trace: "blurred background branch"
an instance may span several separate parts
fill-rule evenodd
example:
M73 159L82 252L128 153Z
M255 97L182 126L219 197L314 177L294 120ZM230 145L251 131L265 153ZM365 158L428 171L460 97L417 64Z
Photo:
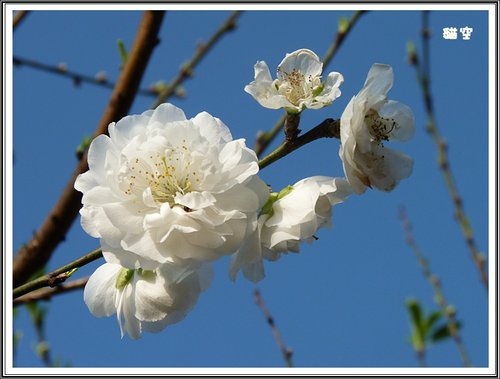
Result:
M161 89L156 101L152 106L153 109L170 98L184 81L188 78L192 77L195 68L204 57L225 34L235 29L236 27L236 21L242 12L240 11L233 11L223 24L219 27L206 43L200 43L197 48L193 56L187 62L182 65L178 74L175 78L162 89Z
M456 318L456 309L446 301L442 288L441 281L438 276L432 273L429 263L416 241L413 234L412 226L405 209L401 206L399 213L400 220L402 224L408 246L412 249L418 261L418 263L425 277L432 287L434 292L434 300L440 308L441 314L447 319L447 330L454 341L457 347L464 366L471 366L469 357L459 332L459 324ZM423 361L423 349L420 355L417 349L417 354Z
M292 356L293 352L290 348L286 346L282 338L281 334L274 321L274 319L271 315L266 306L259 290L255 288L254 294L255 300L257 305L258 305L271 329L276 342L282 354L286 364L289 367L293 367Z
M76 72L76 71L71 70L63 63L56 65L51 65L34 60L17 56L13 56L13 62L15 66L20 67L24 66L45 72L52 73L66 78L72 80L75 86L79 86L83 83L86 83L110 89L115 88L116 83L108 79L106 73L100 71L93 76ZM137 91L138 95L148 96L153 97L157 96L160 90L157 86L154 85L149 88L142 88Z
M466 244L470 252L471 257L480 275L480 279L486 290L488 290L488 275L486 269L486 258L484 254L480 252L476 245L471 225L468 218L465 213L463 202L458 190L454 176L451 169L448 154L448 145L438 129L435 117L432 97L430 85L431 81L430 68L430 45L429 11L422 11L422 27L421 32L423 57L419 58L414 44L409 44L408 49L409 61L414 67L416 71L418 82L421 88L427 115L427 119L426 130L430 135L437 148L438 159L438 164L443 176L455 209L455 215L465 239Z
M17 11L14 16L13 21L13 29L15 30L21 22L22 21L24 20L27 15L28 15L29 11L24 10L22 11Z

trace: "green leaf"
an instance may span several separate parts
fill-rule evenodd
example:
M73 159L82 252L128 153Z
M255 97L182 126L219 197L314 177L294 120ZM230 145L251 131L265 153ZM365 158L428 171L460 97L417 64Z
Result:
M346 32L349 27L350 22L348 21L350 20L345 17L341 17L338 22L338 33L343 34L347 33Z
M84 152L87 150L90 145L92 138L89 136L85 136L82 141L77 147L76 150L76 154L79 159L81 159L81 157L83 157Z
M439 321L442 316L442 312L440 311L434 311L427 317L426 324L426 328L428 331L432 329L436 322Z
M431 336L431 340L434 342L439 342L451 337L450 329L448 324L446 323L441 326L434 331ZM455 327L458 331L461 327L461 322L457 321L455 324Z
M421 336L425 336L425 329L426 329L424 324L422 314L422 310L420 305L416 299L407 299L406 304L407 308L410 315L411 322L414 327L423 335Z
M118 47L121 59L123 66L126 62L127 58L128 55L124 44L122 40L118 39L117 42Z

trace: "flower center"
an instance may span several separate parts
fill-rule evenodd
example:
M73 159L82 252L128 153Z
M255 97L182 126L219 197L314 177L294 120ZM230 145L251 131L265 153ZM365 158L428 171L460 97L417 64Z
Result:
M135 195L144 199L144 191L149 189L153 200L156 204L168 203L171 207L175 205L175 197L178 193L183 195L191 191L197 186L200 181L199 176L192 166L193 164L192 154L184 143L180 148L168 148L162 153L158 152L143 156L134 158L129 162L126 179L126 186L124 192L129 195Z
M293 105L299 105L300 101L310 97L313 93L318 85L321 85L319 78L310 75L306 78L303 73L294 68L290 73L285 72L278 66L278 81L277 88L278 92L286 97Z
M379 144L383 141L388 141L391 133L397 125L396 121L392 118L385 118L380 116L376 110L370 109L365 116L365 121L371 135L372 136L371 141Z

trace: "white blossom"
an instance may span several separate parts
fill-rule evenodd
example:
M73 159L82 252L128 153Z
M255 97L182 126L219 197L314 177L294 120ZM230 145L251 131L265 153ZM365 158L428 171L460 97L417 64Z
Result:
M287 54L278 67L277 72L277 79L273 80L268 67L264 61L259 61L254 65L255 80L245 87L245 91L250 94L264 107L274 109L284 108L290 113L300 113L304 108L318 109L331 104L341 93L339 87L343 81L343 76L337 72L330 72L323 83L321 79L323 64L313 51L306 49L300 49L292 53Z
M188 121L182 110L170 104L163 104L154 110L147 111L140 115L128 116L109 126L109 136L101 135L92 141L88 154L89 171L77 177L75 188L83 193L81 215L82 228L92 236L100 239L103 254L107 261L116 260L124 267L154 270L159 264L175 262L185 259L211 260L236 251L250 229L248 224L255 225L256 212L261 208L269 193L266 185L256 175L259 169L256 154L246 146L243 139L233 140L229 129L218 119L204 111Z
M230 277L234 280L240 268L247 279L256 282L264 277L263 259L274 261L280 258L283 253L292 252L299 252L300 243L304 241L311 242L316 238L316 233L320 228L331 226L332 206L342 202L353 192L349 184L345 179L320 176L314 176L302 180L278 193L273 193L263 208L257 222L258 226L255 231L245 241L237 253L233 255L230 270Z
M364 85L360 92L352 98L341 116L340 127L341 144L339 154L342 159L345 175L356 193L363 193L367 187L373 187L385 191L392 191L400 181L411 174L413 166L412 158L400 152L385 148L384 143L390 140L406 141L413 136L415 129L414 115L409 107L396 101L387 99L387 94L393 84L393 71L390 65L374 64L370 70Z
M169 264L165 264L153 271L138 269L127 269L116 263L105 263L92 274L87 283L84 290L84 300L92 314L97 317L110 316L116 313L122 336L126 333L133 339L139 339L143 331L152 332L159 332L169 325L181 321L196 303L200 293L208 287L212 278L211 266L207 263L195 264L188 264L180 267Z

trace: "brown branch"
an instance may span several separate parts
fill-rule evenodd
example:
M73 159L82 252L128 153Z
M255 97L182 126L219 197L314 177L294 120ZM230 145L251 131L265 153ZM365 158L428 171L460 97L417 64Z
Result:
M50 258L53 251L64 238L77 215L81 205L81 194L74 189L74 183L78 175L88 170L87 155L84 154L59 199L41 226L34 234L31 240L20 249L14 258L13 267L13 284L15 288L23 283L39 268L44 266ZM107 107L95 131L95 135L107 133L107 128L110 123L118 120L126 115L136 95L142 77L154 48L158 42L158 34L164 15L164 11L145 11L137 32L136 37L121 75L112 93Z
M22 11L17 11L13 19L13 29L15 30L18 25L23 21L29 12L29 11L24 10Z
M280 333L275 323L273 318L265 305L259 290L257 288L254 292L255 300L257 304L260 308L265 316L266 320L271 328L273 335L278 346L288 367L293 367L292 356L293 352L290 348L285 345Z
M42 300L50 300L54 295L66 293L80 289L84 288L89 278L88 277L84 278L78 279L62 284L60 284L52 288L42 288L21 296L13 301L13 305L16 306L31 302Z
M201 60L223 35L232 30L236 27L236 21L242 11L233 11L224 23L221 25L207 42L199 44L197 49L192 57L187 63L183 64L178 74L160 93L152 108L155 108L166 101L176 90L184 80L192 76L195 68Z

